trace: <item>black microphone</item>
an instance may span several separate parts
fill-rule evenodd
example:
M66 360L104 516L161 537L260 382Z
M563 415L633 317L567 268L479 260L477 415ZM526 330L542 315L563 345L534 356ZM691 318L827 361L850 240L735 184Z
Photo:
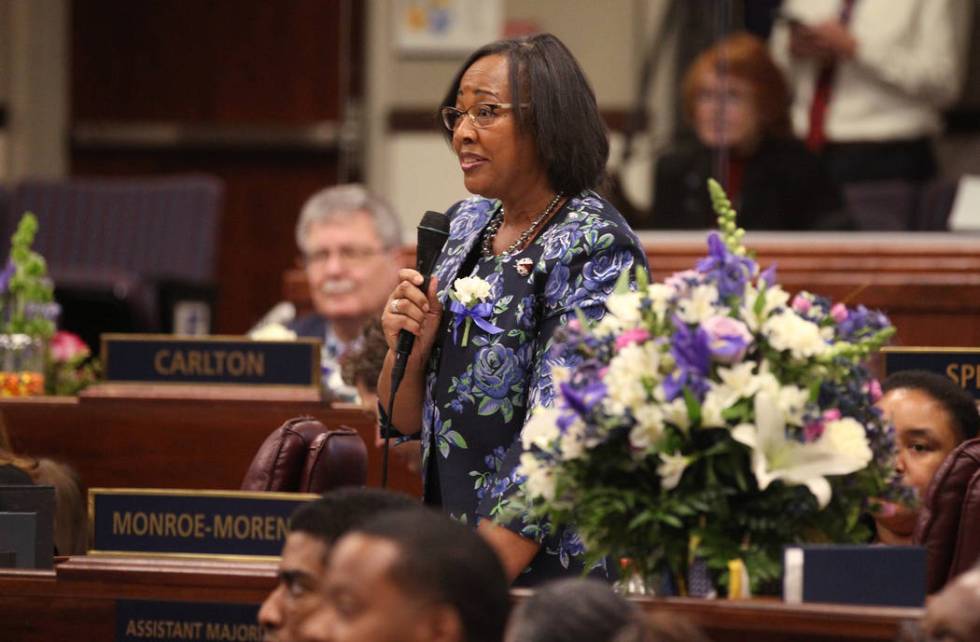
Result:
M417 231L416 270L423 276L422 291L427 295L430 276L440 253L449 235L449 221L445 214L431 211L427 211L422 218ZM395 395L404 375L407 362L415 341L415 335L406 330L400 330L396 347L395 358L391 371L390 390L387 412L384 418L382 429L382 436L384 440L382 463L381 488L387 488L390 433Z
M430 277L436 261L449 235L449 220L444 214L427 210L417 229L416 269L423 277L422 291L427 295ZM414 345L415 335L406 330L400 330L394 362L391 373L391 393L393 398L403 376L408 358Z

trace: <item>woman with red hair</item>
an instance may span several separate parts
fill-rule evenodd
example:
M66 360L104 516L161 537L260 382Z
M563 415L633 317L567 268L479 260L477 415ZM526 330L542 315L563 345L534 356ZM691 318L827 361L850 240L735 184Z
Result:
M739 225L747 229L796 230L852 229L853 225L844 209L840 191L816 157L792 136L789 114L789 98L786 81L761 40L744 32L726 37L696 58L683 80L683 111L698 140L681 146L662 157L657 163L652 227L662 229L684 229L712 227L715 221L705 185L708 176L723 181L739 213Z

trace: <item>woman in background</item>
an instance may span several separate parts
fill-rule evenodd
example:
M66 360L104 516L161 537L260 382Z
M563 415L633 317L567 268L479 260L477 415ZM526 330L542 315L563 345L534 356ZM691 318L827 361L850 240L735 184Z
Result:
M903 477L904 484L915 490L920 501L924 500L932 478L948 455L962 442L977 437L980 429L980 414L973 398L965 391L946 377L930 372L911 370L895 372L882 382L884 394L877 404L886 420L894 426L897 451L896 469ZM894 504L886 504L885 509L875 516L878 540L886 544L911 544L918 511Z
M683 86L683 108L697 140L667 153L657 161L652 224L655 229L696 229L714 227L716 220L705 185L710 176L722 181L738 212L738 224L748 230L820 230L853 229L853 224L844 207L840 192L821 163L792 133L789 114L790 102L786 82L761 40L744 32L727 37L697 57L685 75Z

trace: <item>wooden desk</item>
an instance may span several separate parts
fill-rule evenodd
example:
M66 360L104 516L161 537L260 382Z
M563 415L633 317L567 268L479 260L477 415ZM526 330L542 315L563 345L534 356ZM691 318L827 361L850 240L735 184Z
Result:
M980 346L980 240L979 236L961 233L798 233L749 232L746 245L757 253L757 259L764 268L776 263L779 283L790 292L805 290L853 305L858 303L887 312L898 331L894 345L945 346ZM707 252L705 232L664 232L640 232L654 279L661 279L677 271L691 269ZM301 270L291 270L283 274L283 296L303 309L309 309L309 295L305 275ZM401 257L409 265L414 264L413 246L406 246Z
M69 639L79 642L113 640L116 600L123 599L259 604L275 584L275 565L271 563L239 563L121 558L74 557L56 566L54 571L0 571L0 620L3 624L4 639L28 642ZM743 601L635 598L643 610L683 615L703 627L715 642L753 641L758 642L892 641L901 622L921 617L921 609L809 605L789 606L775 600L762 599ZM528 596L528 590L513 590L515 601Z
M115 396L69 398L47 397L0 400L0 418L15 452L54 458L74 466L87 487L145 487L207 489L238 489L255 452L268 435L287 419L301 415L312 415L329 427L344 425L358 430L368 449L368 486L380 486L381 451L375 444L377 431L372 418L355 406L331 407L317 401L293 401L282 398L180 398L169 388L156 388L154 395L146 390L118 391ZM421 494L421 481L396 457L390 457L389 487L417 496Z

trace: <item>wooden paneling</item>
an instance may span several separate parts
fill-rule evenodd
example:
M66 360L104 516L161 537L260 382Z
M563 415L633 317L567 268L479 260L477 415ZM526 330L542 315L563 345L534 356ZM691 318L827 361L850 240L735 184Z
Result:
M207 172L224 180L226 189L217 265L218 297L214 330L221 333L241 333L278 300L279 275L297 256L293 232L300 205L318 188L359 177L358 168L350 166L345 142L335 135L345 122L347 102L360 95L364 20L364 0L284 0L209 0L205 2L175 2L171 0L75 0L72 5L71 174L124 176L192 172ZM153 138L160 129L171 134Z
M0 615L5 636L23 642L69 639L79 642L111 640L114 629L116 599L132 599L244 603L259 604L275 584L275 565L262 563L239 564L214 561L157 560L140 558L97 558L73 557L58 565L55 571L0 571ZM866 607L835 605L787 605L772 599L754 599L745 601L633 598L644 611L688 618L704 628L714 642L828 642L832 641L859 642L894 640L900 623L921 617L922 609ZM515 601L523 600L530 592L516 589L512 594Z
M753 234L749 243L761 267L777 266L777 281L790 293L805 290L851 305L860 304L886 312L897 329L894 345L921 346L980 346L980 239L950 235L881 235L865 234L817 235ZM654 280L661 280L675 272L692 268L707 253L703 233L663 233L643 232L641 236ZM282 289L284 298L295 301L301 309L309 309L309 295L302 270L288 270L283 274ZM405 247L402 260L408 265L414 264L413 248Z
M319 402L286 400L280 396L265 400L256 392L251 400L228 398L182 398L143 394L138 388L128 396L61 398L7 399L0 401L0 416L15 452L54 458L74 466L86 487L142 487L207 489L238 489L255 452L268 435L289 418L311 414L329 427L345 425L358 431L368 448L368 486L379 486L382 454L376 445L377 429L371 417L354 406L332 408ZM408 471L400 457L389 458L389 487L417 496L422 493L419 477Z

